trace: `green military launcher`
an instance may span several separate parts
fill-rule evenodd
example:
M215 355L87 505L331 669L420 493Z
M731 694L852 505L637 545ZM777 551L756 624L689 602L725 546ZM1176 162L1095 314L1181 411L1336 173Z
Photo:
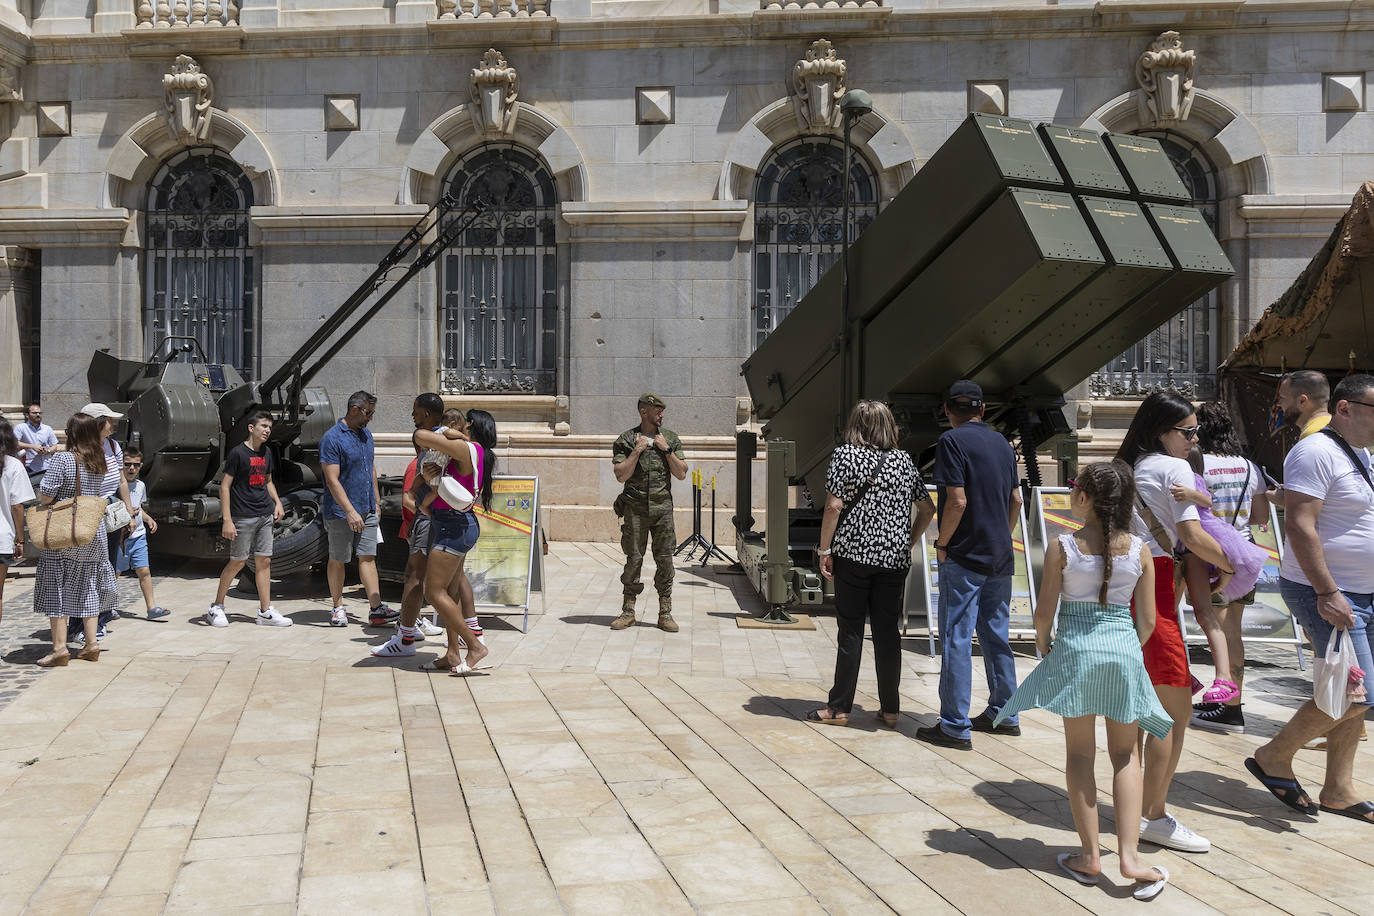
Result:
M815 507L823 504L825 468L854 398L878 399L892 405L902 431L901 446L927 466L944 423L940 407L943 393L954 380L970 377L984 388L988 422L1019 443L1030 485L1040 484L1036 450L1073 434L1062 413L1065 392L1234 272L1157 140L972 114L851 246L847 303L841 268L828 271L742 366L768 445L768 518L761 538L745 512L736 517L741 564L776 615L786 603L821 603L823 585L810 566L819 528L819 508L788 510L787 485L805 483ZM748 432L740 435L737 506L750 506L747 461L758 447Z

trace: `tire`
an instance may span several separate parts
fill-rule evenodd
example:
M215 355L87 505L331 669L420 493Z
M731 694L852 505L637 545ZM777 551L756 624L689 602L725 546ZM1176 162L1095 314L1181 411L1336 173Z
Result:
M305 489L292 492L281 498L286 513L282 519L274 524L274 539L271 569L274 578L309 569L327 558L327 538L320 509L321 490ZM244 571L255 570L254 560L251 556Z

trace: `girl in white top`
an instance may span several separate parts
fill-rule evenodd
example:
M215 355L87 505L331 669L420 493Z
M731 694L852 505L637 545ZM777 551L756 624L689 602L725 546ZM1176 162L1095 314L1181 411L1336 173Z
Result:
M1070 497L1070 510L1084 520L1084 527L1047 545L1043 580L1035 615L1038 648L1045 657L1023 682L993 724L1034 706L1062 715L1067 748L1066 779L1071 808L1081 843L1081 852L1060 854L1059 868L1082 884L1097 884L1101 868L1095 783L1096 718L1103 716L1112 768L1120 874L1135 883L1134 897L1150 900L1162 890L1169 877L1164 867L1146 865L1137 857L1143 789L1139 744L1141 727L1158 738L1167 735L1174 723L1157 700L1140 652L1155 627L1153 566L1148 548L1128 530L1135 491L1129 467L1120 461L1087 465L1080 473ZM1052 644L1049 633L1057 618L1057 631ZM1129 607L1134 598L1134 620Z

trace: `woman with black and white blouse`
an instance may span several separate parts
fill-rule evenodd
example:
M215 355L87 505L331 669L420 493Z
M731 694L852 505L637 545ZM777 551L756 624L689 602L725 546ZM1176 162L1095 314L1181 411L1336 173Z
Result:
M850 414L841 445L833 453L826 478L827 495L818 550L822 575L834 580L838 628L836 670L827 705L806 714L809 721L835 725L846 725L856 691L862 653L865 619L871 620L881 721L891 728L898 722L901 660L898 622L904 583L911 564L912 504L930 498L910 456L897 447L897 430L893 415L884 403L864 400L857 403Z

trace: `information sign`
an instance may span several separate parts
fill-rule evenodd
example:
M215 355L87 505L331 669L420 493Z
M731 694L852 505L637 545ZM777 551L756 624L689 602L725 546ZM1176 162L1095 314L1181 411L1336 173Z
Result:
M476 545L466 558L464 569L472 586L475 603L481 607L516 607L524 610L523 631L527 630L528 614L532 589L542 583L542 539L539 535L539 490L537 477L496 476L492 482L493 491L490 511L478 504L474 506L480 525L480 535Z

